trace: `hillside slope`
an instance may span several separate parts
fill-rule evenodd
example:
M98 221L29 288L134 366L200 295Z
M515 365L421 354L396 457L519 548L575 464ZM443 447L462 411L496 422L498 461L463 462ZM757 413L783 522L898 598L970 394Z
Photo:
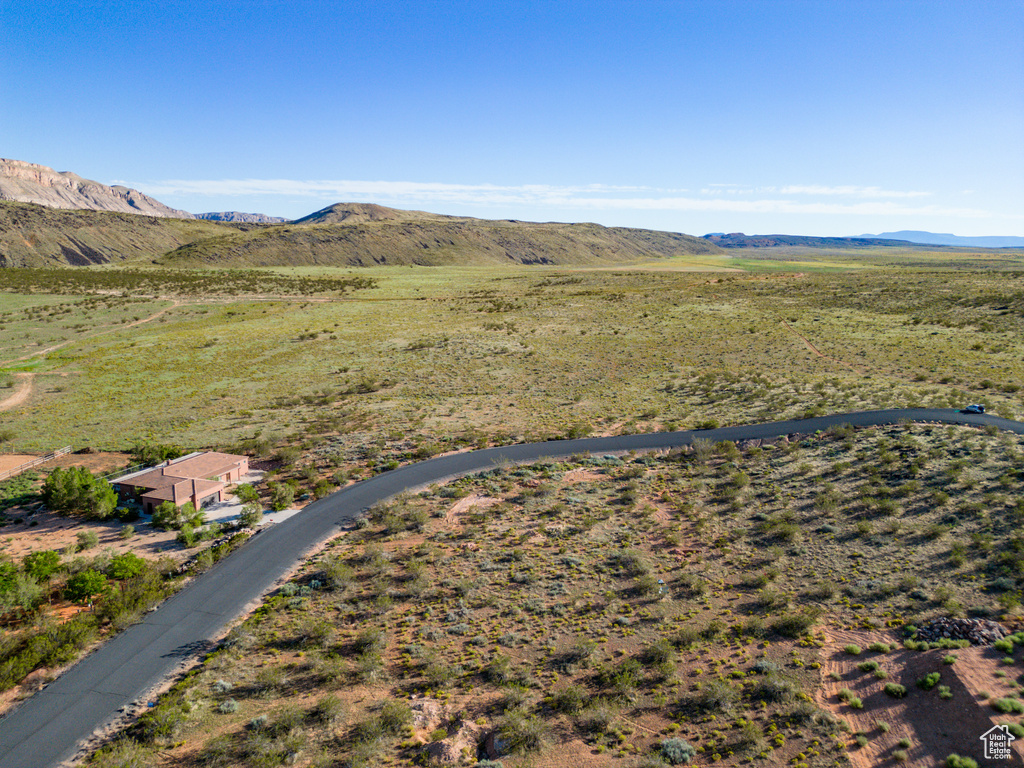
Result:
M58 172L49 167L23 161L0 158L0 200L30 203L61 209L114 211L159 217L191 219L193 214L172 208L136 190L122 186L108 186L79 176L70 172Z
M253 225L234 225L204 221L154 217L123 213L85 210L62 210L28 203L0 202L0 267L80 265L154 259L186 243Z
M290 224L236 233L190 243L169 254L162 262L173 266L197 266L350 265L407 264L430 265L507 263L534 264L584 264L628 262L676 255L722 253L716 244L684 234L625 228L610 228L595 224L539 223L474 219L392 209L368 204L337 204Z

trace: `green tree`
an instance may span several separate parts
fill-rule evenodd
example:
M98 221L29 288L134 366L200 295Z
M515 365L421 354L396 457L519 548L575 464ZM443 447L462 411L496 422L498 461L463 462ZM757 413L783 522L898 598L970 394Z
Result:
M243 509L239 517L239 523L242 527L249 528L255 527L262 521L263 513L261 505L257 503L247 503Z
M64 591L65 598L83 604L91 601L93 597L104 594L109 587L108 578L103 574L90 568L72 576L68 581Z
M201 509L197 510L192 502L186 502L181 508L181 512L184 522L195 528L199 528L206 523L205 513Z
M42 591L35 579L25 573L17 573L10 588L0 593L0 613L5 613L11 610L20 609L26 612L31 612L39 603L42 595Z
M48 550L30 553L23 558L22 564L24 571L38 581L45 581L61 568L61 557L57 551Z
M17 566L12 562L0 562L0 593L3 593L13 588L18 572Z
M139 575L146 569L147 565L146 561L142 558L130 552L126 552L112 558L107 569L109 576L116 580L121 581L129 579Z
M293 503L295 492L293 487L287 484L280 483L272 485L271 494L271 508L275 511L280 511L286 509Z
M163 444L136 444L132 449L133 459L138 463L154 465L169 460L178 458L184 455L187 451L179 446Z
M77 514L94 519L106 519L114 513L118 499L116 491L105 479L94 477L86 468L76 467L65 468L57 468L47 478L42 487L42 497L48 508L60 514Z
M152 524L163 529L179 529L183 521L180 514L179 508L171 500L165 500L155 508L152 514Z
M165 500L153 512L152 521L155 526L170 530L179 530L186 524L193 528L201 526L205 523L205 516L202 510L197 510L191 501L179 507L171 501Z
M237 486L234 492L243 504L259 503L259 494L251 484L245 483Z

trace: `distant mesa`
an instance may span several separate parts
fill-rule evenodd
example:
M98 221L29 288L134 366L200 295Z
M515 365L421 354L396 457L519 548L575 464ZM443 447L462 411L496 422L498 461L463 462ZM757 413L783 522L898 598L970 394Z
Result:
M136 190L122 186L109 186L83 178L71 172L58 172L46 166L15 160L0 158L0 200L37 204L52 208L79 210L93 210L132 213L165 218L192 219L192 213L172 208Z
M850 237L819 237L775 234L767 235L746 235L742 233L713 233L703 236L704 239L722 248L758 248L796 246L815 248L862 248L882 246L893 246L902 244L897 241L871 237L856 238Z
M211 212L194 214L194 218L213 221L247 223L268 224L276 224L288 222L289 219L257 213L246 213L235 211L228 211L226 212Z
M921 244L967 247L1002 248L1024 248L1024 237L1012 236L989 236L967 237L944 233L934 233L925 231L903 230L902 231L882 233L878 235L862 235L867 238L887 238L901 240Z

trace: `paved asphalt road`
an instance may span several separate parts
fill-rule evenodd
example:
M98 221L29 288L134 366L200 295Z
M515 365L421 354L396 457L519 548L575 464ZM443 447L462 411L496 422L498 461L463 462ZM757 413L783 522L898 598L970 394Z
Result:
M106 643L0 720L0 765L4 768L47 768L72 758L80 743L168 677L182 663L211 647L223 628L241 615L246 605L263 595L316 545L333 536L371 505L405 490L495 467L499 463L521 463L588 452L598 455L623 451L667 449L687 445L697 436L717 441L773 438L790 434L808 434L837 425L874 426L909 421L993 426L1024 435L1024 424L987 415L962 414L948 409L909 409L850 413L804 420L671 433L655 433L513 445L439 457L391 471L347 488L308 506L302 513L261 532L136 624Z

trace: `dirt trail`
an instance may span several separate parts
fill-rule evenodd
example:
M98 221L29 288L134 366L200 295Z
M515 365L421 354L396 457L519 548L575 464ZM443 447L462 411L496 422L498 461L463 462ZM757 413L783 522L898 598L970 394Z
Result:
M33 387L34 373L17 373L13 375L19 380L19 384L16 388L13 394L0 402L0 412L9 410L25 403L28 399L31 393Z
M134 327L142 324L151 322L172 309L182 304L181 300L172 300L172 305L161 310L150 316L129 323L116 325L75 339L71 339L31 353L21 357L0 361L0 366L12 363L25 361L35 357L42 356L71 344L85 339L89 339L121 329Z
M859 375L863 373L844 361L837 358L826 355L816 348L809 339L794 328L785 320L781 320L782 324L791 332L800 338L811 352L820 358L829 360L838 364Z

